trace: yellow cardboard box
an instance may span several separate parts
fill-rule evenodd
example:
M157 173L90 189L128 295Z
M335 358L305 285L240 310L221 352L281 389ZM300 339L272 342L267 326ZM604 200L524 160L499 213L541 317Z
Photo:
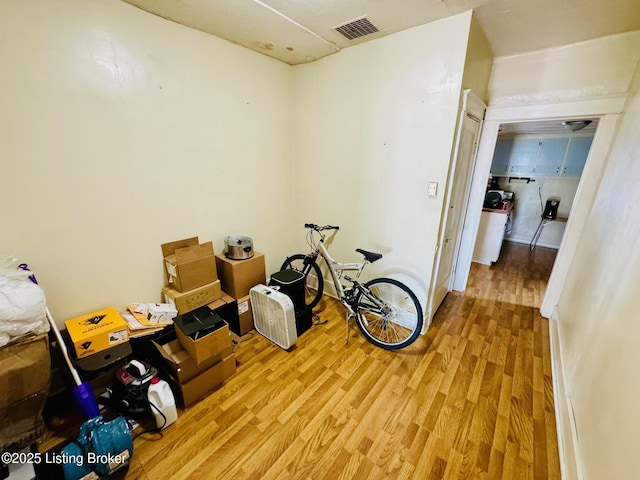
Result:
M122 343L126 342L129 338L127 324L114 307L105 309L68 320L64 322L74 347L77 358L82 358Z

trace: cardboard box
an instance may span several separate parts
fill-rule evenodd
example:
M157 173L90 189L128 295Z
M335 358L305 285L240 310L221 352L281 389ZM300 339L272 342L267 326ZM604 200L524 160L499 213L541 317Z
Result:
M4 409L22 399L40 391L48 389L50 378L50 364L49 343L47 333L23 339L25 340L0 348L0 409Z
M34 442L44 431L44 423L41 416L47 397L49 389L51 366L50 359L48 335L42 334L23 339L16 343L0 348L0 451L6 451L10 445L19 445L19 449Z
M218 315L214 313L207 307L201 308L182 316L178 316L175 321L177 339L182 346L196 362L199 365L207 361L221 352L231 347L231 342L228 324Z
M199 375L227 357L233 353L231 347L223 350L203 363L198 365L190 355L176 339L165 344L161 345L155 342L152 342L161 355L172 376L182 385Z
M178 390L182 399L183 406L187 407L197 402L218 388L230 377L235 373L236 369L235 355L231 354L185 383L180 383L176 380L172 381L173 386Z
M212 242L199 244L198 236L161 245L167 276L168 284L180 292L184 292L218 280Z
M230 332L231 335L232 351L235 355L235 352L239 343L241 342L241 337L233 332Z
M42 417L42 413L47 399L47 391L41 391L34 394L15 403L6 409L0 409L0 451L13 451L22 449L34 443L42 437L46 430L45 424Z
M162 294L163 300L176 308L179 314L184 314L210 303L220 298L222 294L220 280L215 281L186 292L180 292L169 286L162 288Z
M250 296L248 295L241 298L237 299L238 311L239 322L238 323L238 329L237 331L230 327L231 330L235 333L241 336L254 329L254 325L253 321L251 305L250 300Z
M243 260L233 260L228 258L223 254L216 255L215 258L218 274L222 284L222 290L235 299L241 298L249 294L249 290L253 287L259 284L266 284L266 272L264 255L258 252L254 252L254 257Z
M238 311L238 305L236 300L224 292L222 292L221 298L207 305L215 313L221 316L226 321L229 326L229 330L239 335L240 327Z
M127 324L115 308L111 307L102 310L68 320L64 323L68 332L78 359L83 358L119 344L126 342L129 338Z
M78 369L89 374L104 370L109 367L125 359L133 352L130 342L126 342L80 359L76 359L75 363Z

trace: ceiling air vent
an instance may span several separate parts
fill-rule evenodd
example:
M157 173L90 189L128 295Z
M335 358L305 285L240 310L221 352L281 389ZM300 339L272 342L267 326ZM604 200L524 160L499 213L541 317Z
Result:
M379 31L379 29L369 21L367 17L362 17L348 22L339 26L333 27L333 30L337 31L349 40L353 40Z

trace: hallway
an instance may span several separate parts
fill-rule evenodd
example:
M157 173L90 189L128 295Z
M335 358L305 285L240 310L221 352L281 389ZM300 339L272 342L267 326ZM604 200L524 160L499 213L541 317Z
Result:
M472 263L467 289L464 293L450 292L434 319L429 334L433 336L431 349L435 347L447 364L446 373L454 376L444 404L461 417L457 427L460 435L465 435L482 445L476 461L489 475L485 478L528 478L543 479L560 478L551 371L548 320L540 316L539 310L557 250L538 247L531 253L527 244L505 242L499 261L490 266ZM453 450L461 455L466 453L454 445ZM454 375L450 373L452 368L458 370Z

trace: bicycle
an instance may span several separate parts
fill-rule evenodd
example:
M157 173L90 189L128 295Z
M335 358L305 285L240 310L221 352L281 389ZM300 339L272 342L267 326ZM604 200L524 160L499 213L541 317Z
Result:
M331 257L325 244L326 231L337 231L340 227L328 225L322 226L307 223L307 241L311 249L310 254L297 254L287 257L280 270L293 269L303 274L305 281L305 307L312 310L319 302L324 292L324 280L321 269L317 262L318 257L322 257L327 265L335 286L338 297L347 310L346 318L347 326L346 341L349 337L348 320L355 317L359 329L368 341L377 346L389 350L397 350L408 346L416 340L422 329L423 323L422 309L416 296L408 286L394 279L388 278L377 278L362 284L343 273L347 271L357 271L356 278L360 276L366 264L378 261L384 255L360 249L355 250L364 257L360 263L341 263ZM350 285L344 285L341 280L347 281Z

